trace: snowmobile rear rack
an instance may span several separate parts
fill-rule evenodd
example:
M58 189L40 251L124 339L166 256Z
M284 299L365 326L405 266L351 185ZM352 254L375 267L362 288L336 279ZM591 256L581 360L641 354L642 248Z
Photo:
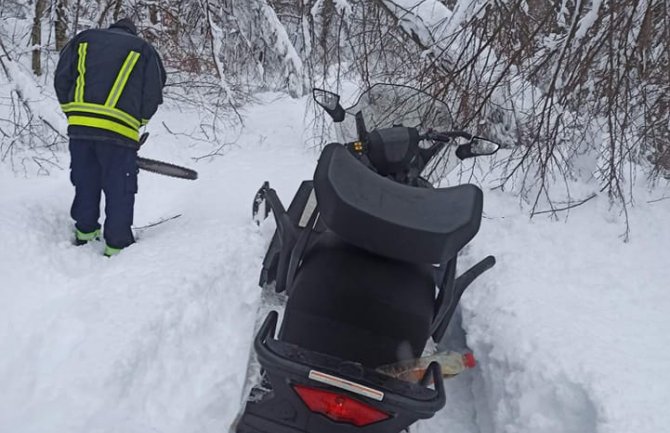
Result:
M360 364L343 360L327 355L309 351L292 344L273 339L278 319L278 313L272 310L267 316L258 333L254 342L254 346L260 362L264 368L280 371L287 377L298 379L302 381L310 376L310 372L317 370L328 374L332 374L384 392L383 402L387 405L410 410L421 418L430 418L446 404L446 396L440 367L438 363L430 364L423 379L424 383L436 378L435 389L400 380L365 367Z
M402 381L357 363L304 349L298 346L274 339L274 335L279 314L273 310L267 316L254 340L254 347L264 373L260 385L252 389L243 412L234 423L231 432L240 433L304 433L314 431L329 433L348 431L364 431L368 433L387 433L391 431L402 431L417 420L430 418L445 405L446 397L439 364L435 362L431 363L424 376L423 384L434 381L434 389L420 384ZM333 421L322 415L309 410L296 391L300 386L335 393L373 407L392 416L387 419L366 426L362 429Z
M444 338L448 325L463 294L467 288L475 279L495 265L496 261L494 256L489 255L471 267L457 278L455 278L456 266L456 256L445 265L445 273L441 284L436 306L436 313L430 331L434 341L439 342Z

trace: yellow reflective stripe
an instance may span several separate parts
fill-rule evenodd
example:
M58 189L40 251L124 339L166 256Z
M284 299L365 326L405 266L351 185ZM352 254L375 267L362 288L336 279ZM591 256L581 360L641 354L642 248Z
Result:
M82 103L72 102L74 103L63 104L61 107L64 113L73 112L73 111L105 115L116 119L128 124L138 130L140 126L140 121L139 121L129 114L119 109L111 107L107 107L99 104L89 103Z
M101 233L100 229L95 230L92 232L86 233L82 232L78 229L75 228L75 233L76 239L84 241L89 241L99 237Z
M140 55L139 52L131 51L126 58L120 70L105 102L105 106L111 107L115 107L118 101L132 71Z
M84 102L85 73L85 66L87 47L88 43L83 42L78 45L78 76L76 82L74 97L74 102Z
M68 116L68 124L75 126L84 126L102 129L114 132L126 137L134 141L139 141L139 132L110 120L89 117L79 116Z
M105 249L104 254L106 257L110 257L118 254L123 250L119 248L115 248L108 246L110 245L106 245Z
M141 119L141 125L144 126L148 124L149 123L149 119Z

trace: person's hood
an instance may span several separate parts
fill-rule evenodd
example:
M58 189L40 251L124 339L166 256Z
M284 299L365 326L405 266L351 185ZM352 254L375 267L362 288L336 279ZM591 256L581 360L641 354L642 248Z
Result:
M110 26L109 28L111 29L116 28L122 29L134 35L137 35L137 29L134 23L128 18L123 18Z

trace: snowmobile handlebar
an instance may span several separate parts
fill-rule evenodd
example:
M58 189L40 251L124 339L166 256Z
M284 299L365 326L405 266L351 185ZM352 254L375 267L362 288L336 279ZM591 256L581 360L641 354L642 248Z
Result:
M424 149L418 147L418 152L422 158L424 166L447 144L456 138L463 138L471 141L473 137L471 134L464 131L449 131L441 132L430 130L426 133L419 136L420 140L430 140L436 142L431 147Z
M473 136L469 133L464 131L457 131L459 130L441 132L430 130L424 134L419 136L420 140L429 140L441 142L448 142L455 138L463 138L468 140L472 140Z
M437 142L436 144L429 148L440 147L456 138L463 138L469 140L475 138L473 135L467 132L458 130L439 132L431 129L424 134L418 135L416 143L410 143L417 146L420 141L429 140ZM357 140L359 141L350 142L343 144L346 148L355 153L367 153L368 147L367 140ZM416 128L409 128L401 127L415 132Z
M456 138L463 138L467 140L473 140L474 136L468 132L456 130L440 132L431 129L424 134L418 134L417 128L399 127L394 127L393 129L406 131L408 136L414 139L409 139L409 152L414 153L418 151L423 156L426 163L430 158L447 144ZM351 152L358 155L367 155L371 147L387 144L383 141L377 143L373 142L369 139L370 134L366 132L367 139L360 139L357 141L344 143L344 146ZM425 149L419 148L419 143L425 140L430 140L436 142L430 147ZM371 133L378 131L383 134L391 128L385 128L380 130L371 131ZM388 143L390 145L394 144Z
M415 127L394 126L389 128L381 128L363 133L359 132L359 141L344 143L346 148L375 171L384 176L391 176L401 183L416 184L416 180L427 165L446 145L457 144L456 155L460 160L468 158L495 153L498 149L499 145L483 138L474 136L467 132L458 130L446 131L435 131L431 129L421 135ZM419 145L424 139L434 142L430 147L420 147ZM455 141L459 138L468 140L464 145ZM481 143L489 143L495 146L488 148Z

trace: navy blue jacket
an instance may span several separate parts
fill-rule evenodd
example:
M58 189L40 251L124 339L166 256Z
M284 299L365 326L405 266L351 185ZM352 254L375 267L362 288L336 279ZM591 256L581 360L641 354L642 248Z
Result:
M147 123L163 101L162 90L165 84L166 74L159 55L150 44L134 34L133 28L114 25L108 29L96 29L83 31L74 37L62 50L55 74L54 85L59 102L68 119L68 133L70 137L108 141L138 149L139 128Z

